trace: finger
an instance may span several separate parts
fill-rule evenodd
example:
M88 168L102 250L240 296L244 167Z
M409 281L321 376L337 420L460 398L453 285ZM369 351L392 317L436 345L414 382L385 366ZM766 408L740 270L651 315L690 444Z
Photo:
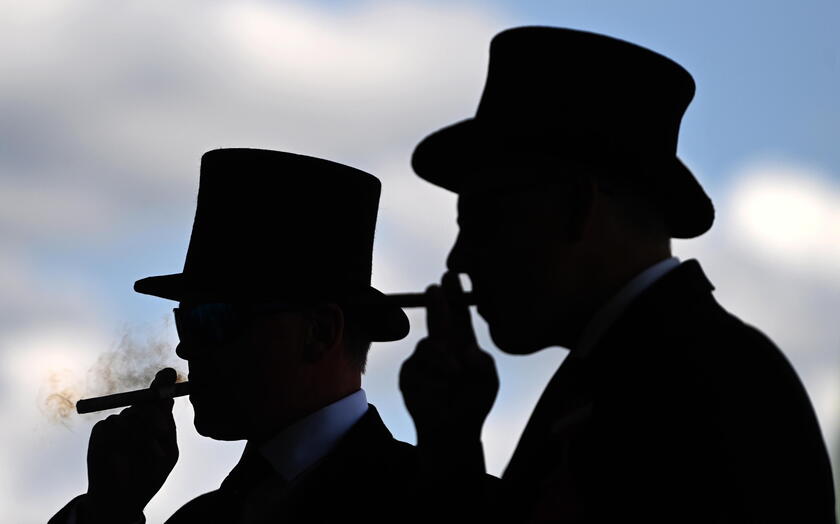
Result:
M440 367L450 369L457 367L457 361L447 349L448 345L442 340L432 337L427 337L419 341L413 355L409 359L415 367L425 368L426 367Z
M177 458L178 450L174 421L166 420L167 417L159 416L149 420L142 427L138 427L134 433L134 443L137 449L142 449L147 451L156 450L152 455L153 458L164 456Z
M170 440L175 438L176 426L171 411L166 411L159 409L152 409L145 413L141 420L143 426L143 430L147 432L155 438Z
M169 469L177 462L178 456L177 446L173 447L167 442L159 439L149 438L136 434L130 438L130 443L127 447L130 451L130 456L133 463L142 464L147 468L156 469Z
M415 372L405 365L401 370L399 380L399 388L403 395L418 399L424 402L429 400L428 396L438 393L451 391L453 388L453 381L448 377L444 377L440 375L432 376L418 376Z
M430 337L441 338L447 337L450 330L450 316L449 305L440 286L432 285L426 289L427 313L426 317L428 333Z
M401 367L399 377L401 387L419 385L429 382L443 379L451 382L461 371L460 365L452 355L445 351L445 347L432 338L427 338L420 341L413 355L405 361Z
M443 293L446 298L449 307L450 335L458 341L459 348L475 345L476 339L472 325L472 321L468 306L463 298L464 293L460 282L458 273L449 271L444 274L442 280L442 285Z
M111 415L105 419L98 421L92 428L89 442L91 447L93 447L106 439L109 434L113 431L115 424L114 419L118 415Z
M132 436L132 431L127 431L124 419L119 415L110 415L109 417L96 423L92 429L89 441L88 456L95 452L101 456L102 453L110 454L115 452L125 445L126 440Z
M120 414L122 420L118 421L123 433L129 433L140 439L148 441L154 440L164 442L171 446L176 446L176 427L171 409L162 409L159 405L162 401L135 405L128 408Z
M113 428L111 435L127 443L131 442L131 447L136 451L154 445L161 446L165 449L171 450L173 454L177 454L177 448L176 427L172 413L158 408L153 402L129 407L120 414L110 421Z
M167 409L160 407L164 401L158 402L140 404L133 406L124 411L123 415L131 426L131 430L142 434L150 438L169 440L175 438L176 428L171 408ZM169 403L173 402L170 398Z
M431 352L416 354L404 362L401 371L402 377L413 381L420 382L429 380L442 379L451 380L459 375L462 370L460 364L452 355L445 352Z
M430 404L434 404L434 398L443 395L450 395L454 389L450 381L436 380L434 381L427 381L422 383L404 382L400 383L399 388L404 398L413 407L417 406L421 408Z
M439 338L431 337L427 337L418 341L414 352L410 358L420 357L421 358L434 358L435 355L446 353L446 345L444 341Z

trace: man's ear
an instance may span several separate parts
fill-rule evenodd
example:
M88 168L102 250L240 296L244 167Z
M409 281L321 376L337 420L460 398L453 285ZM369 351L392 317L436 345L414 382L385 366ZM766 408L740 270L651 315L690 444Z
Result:
M312 307L309 313L310 322L305 335L304 346L304 357L306 361L316 362L337 347L341 346L344 335L344 315L342 309L335 303L326 303Z

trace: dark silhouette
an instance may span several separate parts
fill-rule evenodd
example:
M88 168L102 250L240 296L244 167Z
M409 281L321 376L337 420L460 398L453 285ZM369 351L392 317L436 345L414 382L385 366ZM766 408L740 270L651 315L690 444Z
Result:
M681 262L671 256L670 239L697 237L710 228L715 214L710 200L676 153L679 123L696 89L691 75L677 63L649 50L605 36L560 28L524 27L501 32L491 42L488 78L476 116L436 132L422 141L414 151L413 166L420 177L457 193L460 234L450 253L442 287L430 287L429 333L402 367L401 389L418 431L418 446L426 473L452 482L439 484L441 495L465 513L508 522L826 523L835 522L831 472L825 446L810 401L794 370L770 340L723 309L712 297L713 288L696 260ZM480 430L499 388L492 358L476 345L467 310L447 298L460 290L455 273L469 274L479 313L487 320L494 343L506 353L529 354L557 344L571 351L543 392L502 479L501 493L488 494L478 480L483 472Z
M383 303L382 294L370 285L373 240L380 188L378 179L364 172L325 160L281 152L250 149L221 149L203 155L196 215L183 272L138 280L135 291L181 302L174 313L179 336L178 355L189 362L190 395L198 433L218 440L248 440L242 459L216 491L200 496L184 506L166 522L177 524L200 522L330 522L389 519L413 505L416 456L413 446L394 440L373 407L368 405L359 384L371 342L402 339L409 331L408 319L397 305L357 306ZM171 399L134 406L95 425L88 451L88 492L68 504L51 522L101 523L142 522L144 506L161 487L178 458ZM163 370L152 386L175 382L174 371ZM377 505L366 504L375 495Z

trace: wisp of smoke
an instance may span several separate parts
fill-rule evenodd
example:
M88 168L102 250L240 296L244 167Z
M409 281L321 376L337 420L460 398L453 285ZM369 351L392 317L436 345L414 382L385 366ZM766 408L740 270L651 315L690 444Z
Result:
M131 332L126 332L115 350L106 352L100 355L87 374L87 396L97 396L135 389L147 388L157 372L164 367L173 367L177 369L178 363L171 345L158 337L150 337L143 343L139 343ZM183 373L179 371L179 379L183 381Z
M49 372L46 385L41 391L41 397L40 408L50 421L61 423L66 426L69 416L74 412L76 402L82 397L83 386L68 368Z
M148 336L144 342L138 341L137 335L127 328L121 338L114 348L101 354L87 372L84 384L67 369L52 371L48 376L46 386L42 389L40 407L49 420L67 425L69 419L75 412L75 404L81 398L104 395L148 387L157 372L166 367L175 368L178 373L178 382L185 380L185 374L177 368L182 364L177 358L170 344L164 340L162 335Z

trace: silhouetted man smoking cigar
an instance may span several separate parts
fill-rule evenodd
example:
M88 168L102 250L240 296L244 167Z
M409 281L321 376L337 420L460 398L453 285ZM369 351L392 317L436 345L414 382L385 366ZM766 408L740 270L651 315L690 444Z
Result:
M784 356L763 334L725 311L712 296L713 287L695 260L681 262L671 255L670 238L695 238L712 227L713 205L687 167L676 156L679 123L695 91L694 79L680 65L652 51L605 36L559 28L529 27L504 31L491 42L488 78L476 115L430 135L417 146L412 161L418 176L458 194L459 236L450 253L442 286L430 288L429 333L402 367L401 388L417 429L418 447L428 473L439 479L440 496L478 520L502 516L510 522L613 523L833 523L834 503L830 466L820 430L805 390ZM503 499L472 488L483 471L480 431L499 388L492 358L477 346L466 308L449 303L447 295L458 290L457 271L469 274L479 313L487 321L494 344L507 353L527 355L558 344L571 350L536 406L503 476ZM496 505L505 499L507 515Z
M76 411L80 414L90 413L139 404L189 395L189 382L179 382L171 385L156 386L143 389L117 393L96 397L80 399L76 404ZM359 299L350 304L351 307L371 307L394 306L402 308L411 308L428 307L429 297L423 293L393 293L386 295ZM466 305L475 305L471 293L466 292L455 299L456 303Z
M370 285L373 241L381 183L373 175L330 161L282 152L250 149L224 149L207 152L202 158L197 210L183 272L138 280L134 290L180 302L174 312L179 341L176 354L189 362L189 385L197 432L217 440L248 440L241 460L217 490L189 502L167 521L173 524L208 523L383 521L415 505L415 448L394 440L359 386L371 342L399 340L408 333L408 321L403 311ZM144 506L161 487L178 459L171 399L134 406L95 425L91 436L88 455L88 491L63 509L51 522L101 523L142 522ZM159 372L154 385L171 385L176 377L172 369Z

